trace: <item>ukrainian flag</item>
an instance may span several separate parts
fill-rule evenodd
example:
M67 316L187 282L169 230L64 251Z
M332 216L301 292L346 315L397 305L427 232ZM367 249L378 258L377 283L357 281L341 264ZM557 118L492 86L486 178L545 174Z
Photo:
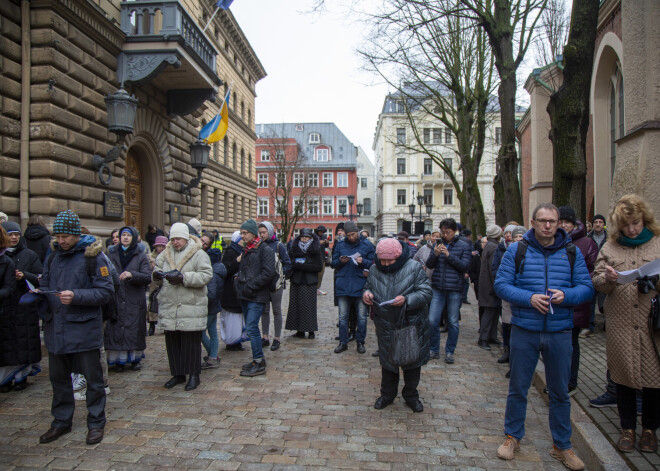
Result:
M227 94L221 106L219 113L208 123L202 128L199 134L199 139L208 144L217 142L223 139L228 129L228 105L230 97L230 90L228 89Z

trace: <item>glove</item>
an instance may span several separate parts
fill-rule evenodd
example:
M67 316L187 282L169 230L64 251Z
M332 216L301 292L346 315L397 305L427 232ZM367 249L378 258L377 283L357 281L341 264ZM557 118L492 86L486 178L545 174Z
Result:
M168 282L173 285L182 285L184 280L184 278L183 274L176 274L178 275L173 275L165 277Z
M155 271L152 274L152 279L155 281L160 281L163 279L163 275L161 272Z

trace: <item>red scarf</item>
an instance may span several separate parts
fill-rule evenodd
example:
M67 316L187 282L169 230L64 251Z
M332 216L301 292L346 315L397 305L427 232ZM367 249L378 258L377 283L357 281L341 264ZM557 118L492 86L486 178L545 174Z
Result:
M261 241L259 237L257 237L245 245L245 253L246 253L250 250L256 247Z

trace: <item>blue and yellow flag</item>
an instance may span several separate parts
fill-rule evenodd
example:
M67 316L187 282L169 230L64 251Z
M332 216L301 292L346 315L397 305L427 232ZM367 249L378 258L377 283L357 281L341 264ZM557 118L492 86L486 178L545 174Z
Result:
M208 123L202 128L199 134L199 138L206 143L209 144L217 142L223 139L226 134L228 127L228 105L230 97L230 89L228 89L227 94L221 106L218 114Z

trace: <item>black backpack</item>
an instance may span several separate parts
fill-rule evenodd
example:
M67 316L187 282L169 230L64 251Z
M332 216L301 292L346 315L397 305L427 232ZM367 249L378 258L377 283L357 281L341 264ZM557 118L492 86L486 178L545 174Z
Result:
M117 292L121 286L114 283L114 278L110 275L113 281L113 285L114 289L113 294L109 302L101 306L104 321L116 321L117 317L117 309L118 303L117 296ZM85 261L86 271L91 284L93 279L96 274L97 264L96 257L84 257ZM52 250L47 260L47 265L49 273L50 273L52 261L56 255L56 251Z
M515 275L522 274L524 270L524 264L526 252L528 248L528 242L524 239L520 241L519 240L518 244L515 257ZM573 272L576 256L576 252L577 248L571 241L565 245L568 259L570 264L571 274L571 282L572 280Z

